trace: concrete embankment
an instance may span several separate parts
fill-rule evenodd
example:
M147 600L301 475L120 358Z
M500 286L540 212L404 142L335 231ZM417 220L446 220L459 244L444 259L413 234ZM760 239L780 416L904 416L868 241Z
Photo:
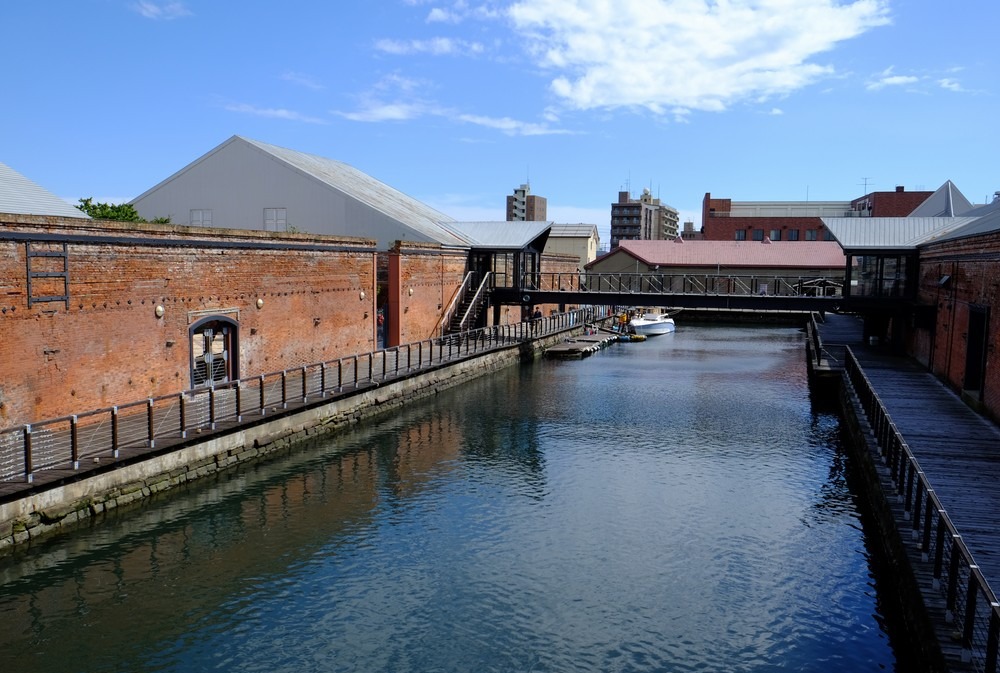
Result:
M292 450L305 439L331 433L473 379L537 357L548 347L583 329L575 328L511 346L401 378L284 414L271 416L224 431L210 433L202 442L196 439L173 451L0 504L0 553L13 551L41 538L95 522L112 510L141 503L145 498L248 462L273 458Z

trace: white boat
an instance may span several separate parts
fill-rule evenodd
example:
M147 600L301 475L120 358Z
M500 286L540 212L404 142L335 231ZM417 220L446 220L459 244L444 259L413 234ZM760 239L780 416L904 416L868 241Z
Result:
M651 336L665 334L675 331L675 324L673 319L667 314L653 313L645 313L640 317L633 318L629 323L636 334Z

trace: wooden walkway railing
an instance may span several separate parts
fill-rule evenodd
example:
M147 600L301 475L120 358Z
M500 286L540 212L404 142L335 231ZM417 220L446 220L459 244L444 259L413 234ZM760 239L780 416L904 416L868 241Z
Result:
M468 331L382 350L251 377L208 388L201 388L20 426L0 431L0 497L31 489L39 477L52 481L99 466L102 461L123 459L182 442L191 435L235 425L323 399L330 399L511 345L553 334L605 317L603 308L586 308L529 321Z
M912 539L919 547L921 561L928 565L931 578L930 587L943 601L945 623L950 624L959 644L958 658L961 662L990 673L997 671L1000 639L1000 604L987 579L916 457L852 349L848 346L845 366L846 380L859 400L878 444L881 459L891 480L895 496L903 507L904 519L910 522ZM948 642L942 642L943 649L947 649Z

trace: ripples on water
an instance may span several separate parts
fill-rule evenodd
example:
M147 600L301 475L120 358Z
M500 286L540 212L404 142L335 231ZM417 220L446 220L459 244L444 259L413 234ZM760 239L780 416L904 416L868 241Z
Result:
M583 361L540 362L468 384L365 428L117 517L98 527L35 548L19 563L0 564L0 646L11 671L778 671L874 671L893 667L893 655L881 630L858 513L844 480L836 417L811 410L805 376L802 336L795 329L685 327L641 344L618 344Z

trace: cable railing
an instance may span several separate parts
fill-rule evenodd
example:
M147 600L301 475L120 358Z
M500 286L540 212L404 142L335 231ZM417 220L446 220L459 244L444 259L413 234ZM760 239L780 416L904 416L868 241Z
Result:
M1000 603L913 454L886 410L885 406L859 364L852 350L847 346L845 369L848 381L859 400L878 444L881 459L891 477L897 500L903 505L904 517L911 522L911 538L918 542L922 561L932 566L932 590L940 591L945 603L945 621L954 626L954 633L961 646L961 658L964 663L973 663L986 673L996 673L998 666L998 645L1000 641Z
M460 332L389 348L241 379L210 387L204 387L0 430L0 485L18 483L27 487L41 471L76 472L96 467L105 461L137 456L226 425L233 426L326 399L374 387L419 372L576 327L609 316L606 307L590 307L536 319Z

